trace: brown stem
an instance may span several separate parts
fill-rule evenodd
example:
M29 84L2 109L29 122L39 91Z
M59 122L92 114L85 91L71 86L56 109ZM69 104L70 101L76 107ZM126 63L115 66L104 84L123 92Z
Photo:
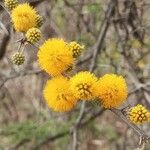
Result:
M121 110L113 108L111 109L110 110L114 113L122 120L124 121L122 122L125 122L129 127L133 129L134 132L138 135L140 139L139 143L140 145L148 141L149 139L150 141L150 137L149 136L145 134L145 132L135 125L130 122L129 121L124 115Z

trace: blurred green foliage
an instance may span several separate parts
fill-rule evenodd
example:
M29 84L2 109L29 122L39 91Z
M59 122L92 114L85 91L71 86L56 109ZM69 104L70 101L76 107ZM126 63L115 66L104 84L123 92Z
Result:
M10 142L12 144L16 143L16 144L21 142L25 140L34 141L36 143L38 143L42 141L47 138L47 137L57 135L55 134L59 133L63 131L63 132L69 128L70 124L68 121L68 123L64 122L65 123L61 122L61 124L59 121L52 119L54 120L48 120L42 123L36 122L35 122L32 120L19 123L10 123L9 125L2 128L1 131L0 138L1 136L1 141L7 137L9 139L8 143ZM2 143L1 147L3 145Z

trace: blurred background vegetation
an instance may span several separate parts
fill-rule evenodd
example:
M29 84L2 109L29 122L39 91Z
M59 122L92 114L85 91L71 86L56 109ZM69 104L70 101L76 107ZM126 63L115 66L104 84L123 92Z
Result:
M92 57L92 52L103 31L102 43L96 58L96 66L94 71L99 77L107 73L113 73L122 74L126 79L129 91L128 102L132 105L139 103L143 104L150 110L150 94L149 96L150 87L150 19L149 15L150 11L150 1L146 0L58 0L29 0L30 4L36 7L39 12L45 19L44 25L41 28L43 36L40 42L40 45L45 39L55 37L61 37L69 41L75 40L82 44L85 44L86 49L77 62L77 67L72 73L82 70L88 70ZM71 150L72 141L72 135L70 131L79 114L81 103L71 112L67 113L57 113L47 108L42 96L42 89L49 76L40 70L38 66L36 53L38 49L28 44L25 49L26 59L25 64L20 67L13 66L10 61L12 54L17 51L18 43L14 42L22 35L13 32L9 16L4 9L0 6L0 20L8 31L9 35L0 27L0 150ZM122 121L108 110L103 112L100 107L95 104L87 103L82 124L78 130L78 150L135 150L138 146L138 138L133 131L126 126ZM150 134L150 124L145 124L140 127ZM116 3L109 17L108 12L111 8L110 3ZM145 144L145 150L150 150L150 144ZM1 0L0 4L4 4Z

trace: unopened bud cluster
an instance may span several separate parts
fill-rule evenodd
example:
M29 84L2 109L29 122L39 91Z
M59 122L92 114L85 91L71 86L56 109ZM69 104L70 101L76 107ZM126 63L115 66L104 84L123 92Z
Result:
M12 57L12 63L16 65L18 65L18 66L23 64L25 60L25 57L22 53L19 52L15 53Z
M44 21L43 17L39 15L37 15L36 20L37 28L39 28L43 25Z
M28 30L26 34L26 37L27 41L33 44L39 41L41 37L41 31L37 28L32 28Z
M82 52L82 51L84 48L85 47L81 45L74 41L73 41L69 43L70 49L73 53L73 57L76 58L80 56Z
M145 122L149 122L150 120L150 113L143 105L139 104L137 105L136 106L131 108L129 112L129 117L130 121L136 124L141 124Z
M5 0L4 3L5 7L9 9L9 10L13 10L18 4L18 0Z

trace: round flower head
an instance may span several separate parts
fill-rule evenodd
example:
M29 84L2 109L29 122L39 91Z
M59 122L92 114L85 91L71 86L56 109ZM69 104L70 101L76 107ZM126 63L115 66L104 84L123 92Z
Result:
M12 63L16 65L18 65L18 66L23 64L25 60L25 57L22 53L19 52L15 53L12 57Z
M39 28L43 25L44 21L43 17L39 15L37 15L36 20L36 27Z
M105 75L99 79L98 83L97 84L97 88L98 98L100 98L102 106L105 108L109 108L107 109L118 107L121 103L122 105L123 101L127 98L127 86L125 81L123 77L121 76L120 76L113 74L107 74Z
M97 79L95 75L89 72L85 71L86 72L80 72L78 73L70 79L70 83L71 89L75 96L79 99L85 100L89 100L95 98L95 87Z
M77 101L76 99L71 92L70 89L69 80L68 82L67 78L61 77L56 77L51 80L47 81L47 83L44 89L44 97L49 107L53 109L55 111L60 112L64 112L69 111L74 108L74 105L75 107Z
M25 4L19 4L16 8L15 7L12 11L11 17L13 25L16 31L21 32L25 32L29 29L36 26L36 23L37 13L35 9L27 3L23 3Z
M41 37L41 31L37 28L33 28L35 27L31 28L27 31L26 36L27 41L33 44L39 41Z
M76 59L79 55L80 56L81 53L84 48L84 46L83 45L79 45L77 42L73 41L69 43L70 50L72 51L74 59L75 57Z
M149 122L150 120L150 112L143 106L139 104L136 106L131 108L129 112L129 118L132 123L137 124L141 124L145 122Z
M18 0L4 0L4 3L5 7L9 9L9 10L13 10L18 4Z
M67 43L62 39L53 38L46 41L40 48L38 52L38 60L41 67L44 70L48 73L53 76L57 76L61 74L68 69L68 67L72 65L73 64L73 60L72 53L69 49L69 47Z

